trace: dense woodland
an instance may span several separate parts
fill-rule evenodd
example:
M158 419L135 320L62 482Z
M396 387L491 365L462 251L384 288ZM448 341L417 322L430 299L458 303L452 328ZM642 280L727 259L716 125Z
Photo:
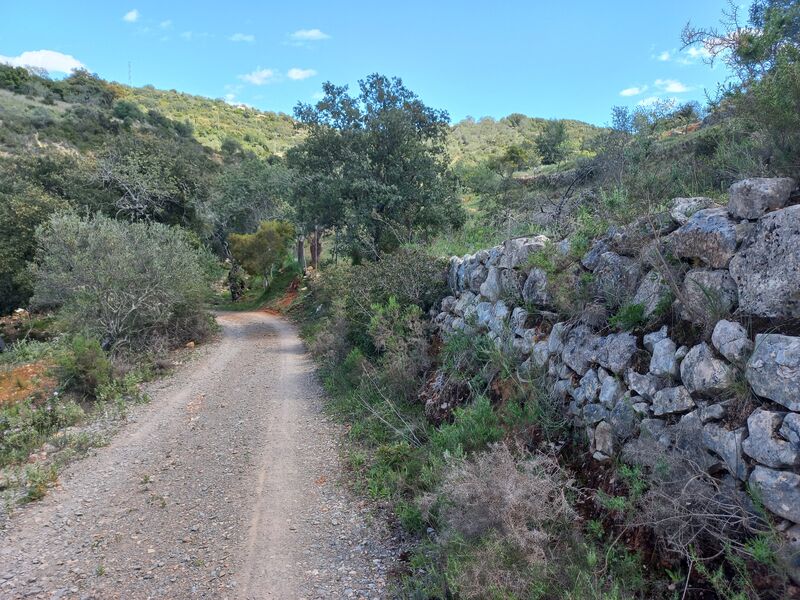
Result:
M610 107L607 127L516 114L451 123L446 110L428 106L398 78L368 74L355 90L326 82L321 101L298 105L293 116L270 113L177 92L124 86L80 70L61 80L20 67L0 66L0 314L27 307L45 320L27 325L27 336L41 328L58 331L56 350L21 343L5 364L53 352L63 382L83 399L131 398L134 368L121 375L112 363L141 364L178 345L205 337L214 329L204 309L223 292L245 305L306 272L309 289L294 309L319 360L338 415L352 424L352 467L364 492L389 503L403 528L421 540L402 585L407 598L680 598L687 567L686 557L647 558L613 537L646 483L641 473L618 466L627 495L606 498L605 512L591 515L577 531L571 528L577 492L567 466L546 461L522 467L513 447L472 462L479 451L524 430L528 447L559 439L563 418L533 390L497 408L481 392L448 423L426 424L417 397L435 363L452 375L469 374L462 386L468 396L507 366L484 341L459 339L443 347L428 343L428 311L445 293L444 258L489 246L516 235L545 233L583 252L596 235L660 209L673 197L722 196L733 181L749 176L800 175L800 6L793 0L756 0L738 24L711 30L686 28L683 42L702 45L736 74L705 105L664 103L638 108ZM540 482L569 492L537 519L543 530L570 538L561 556L529 556L514 523L495 523L487 514L481 531L472 531L442 498L478 493L470 486L490 468L514 478L527 468ZM766 539L758 538L745 554L724 546L696 550L723 557L707 566L696 598L778 598L785 580ZM78 405L50 397L52 419L34 424L35 401L0 415L0 466L18 464L56 429L85 417ZM45 484L33 474L28 499L38 498ZM432 539L424 534L430 525L447 534ZM578 464L576 441L566 463Z

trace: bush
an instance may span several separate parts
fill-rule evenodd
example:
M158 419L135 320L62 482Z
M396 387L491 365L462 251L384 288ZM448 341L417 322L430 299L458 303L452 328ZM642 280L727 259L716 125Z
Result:
M100 344L96 339L88 338L82 335L75 335L67 347L60 355L57 360L57 368L59 379L66 388L74 390L79 393L95 397L98 389L111 381L112 366Z
M252 234L231 234L228 239L231 252L236 261L251 275L264 275L265 287L269 287L275 269L281 266L286 258L289 244L294 236L294 228L290 223L282 221L272 220L274 221L263 221L256 232Z
M209 325L202 306L214 275L211 271L212 258L204 249L196 247L187 233L180 229L162 225L116 221L100 215L84 218L68 213L53 215L48 225L38 228L36 260L30 269L35 281L33 305L58 308L69 329L102 340L102 346L115 351L121 347L140 348L159 339L173 342L205 335Z

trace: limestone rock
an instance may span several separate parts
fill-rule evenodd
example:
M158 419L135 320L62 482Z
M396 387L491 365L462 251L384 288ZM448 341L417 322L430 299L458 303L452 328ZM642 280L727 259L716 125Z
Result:
M622 440L626 440L633 436L636 431L638 420L637 414L632 405L630 395L626 394L618 401L612 410L610 416L610 423L617 439Z
M720 316L733 311L738 301L737 285L727 270L692 269L686 274L682 288L684 304L681 308L681 317L696 323L704 324L713 322Z
M600 403L607 407L612 408L625 391L620 381L616 377L610 376L606 376L602 382L599 395L599 399Z
M725 268L733 257L737 246L737 234L736 223L729 218L725 208L710 208L700 210L691 216L687 222L669 236L669 246L673 255L680 258L697 258L710 267L715 268Z
M562 353L562 359L566 365L581 376L585 375L593 361L594 356L599 343L599 338L593 334L586 325L578 325L567 334Z
M543 340L534 344L531 351L531 359L534 365L538 368L544 368L548 361L550 356L547 341Z
M610 243L612 250L621 254L635 257L652 239L660 237L674 230L676 226L668 213L663 212L640 217L629 224L616 230L611 237Z
M599 404L588 404L583 407L583 417L586 424L593 424L608 418L609 417L609 413L608 409Z
M488 269L487 277L481 285L479 289L482 296L486 298L490 302L495 302L501 298L502 290L500 276L500 271L497 267L493 266Z
M594 356L599 364L603 367L617 374L623 374L631 363L633 357L637 350L637 342L635 337L629 333L617 333L599 339Z
M747 476L747 465L744 460L742 452L742 445L747 430L743 427L730 431L716 424L710 423L703 426L703 444L710 450L722 458L729 472L741 480L745 480Z
M527 262L530 255L543 249L550 242L546 236L540 235L539 236L518 238L507 240L504 244L503 254L498 263L501 268L514 269L525 264Z
M800 226L800 205L795 205L771 213L759 220L751 236L752 242L743 247L730 262L730 273L738 287L739 305L744 312L765 317L800 317Z
M788 413L784 418L779 432L781 436L790 442L796 448L800 448L800 414L796 413Z
M752 178L736 182L729 188L729 197L728 210L733 217L743 219L757 219L765 215L768 211L784 207L791 193L796 188L796 182L790 178Z
M753 349L753 344L750 340L746 330L741 324L723 319L718 322L715 327L712 334L712 343L717 350L726 358L734 364L743 365L749 357Z
M758 408L749 416L747 421L749 433L749 437L743 442L743 448L746 454L762 464L773 468L792 467L800 465L800 448L787 441L779 439L775 436L777 429L781 426L785 413L769 411Z
M521 307L516 307L512 310L510 325L512 331L517 335L521 336L525 335L526 329L525 325L529 315L528 311Z
M666 325L663 325L659 330L643 335L643 342L644 346L648 351L652 353L654 348L655 344L668 337L668 329Z
M465 269L465 273L464 277L465 283L465 287L474 292L479 293L481 285L485 282L488 276L489 270L485 265L478 262L470 267Z
M687 389L683 385L659 390L655 395L653 399L653 412L655 416L659 416L667 414L686 412L694 408L695 404Z
M609 247L606 241L601 239L594 241L590 249L581 259L581 264L588 270L593 271L597 266L601 255L609 250Z
M458 272L462 262L462 259L454 255L450 260L448 268L448 286L453 294L457 295L460 290L458 283Z
M569 324L562 322L554 323L548 338L548 350L551 355L556 355L561 353L564 348L564 342L566 335L569 330Z
M800 523L800 474L776 470L761 466L756 466L750 476L749 481L750 485L760 491L760 495L765 507L774 513L795 523Z
M680 225L684 225L694 214L700 210L716 206L712 199L704 197L690 197L688 198L677 198L673 199L670 211L670 215L674 221Z
M548 291L548 282L546 273L542 268L534 267L529 273L522 289L522 297L524 301L534 305L545 306L549 304L551 300Z
M678 362L675 356L677 348L675 344L669 337L661 340L654 345L650 363L649 372L656 376L668 377L673 378L677 377L679 371Z
M452 311L454 314L463 318L464 317L468 306L474 304L476 297L472 292L467 291L462 293L452 307Z
M613 428L610 424L605 421L601 421L596 427L594 436L595 448L596 450L607 457L611 457L615 454L616 440Z
M668 382L651 374L641 374L637 373L630 368L626 373L626 378L629 388L643 398L647 400L652 401L658 391L666 387Z
M638 304L644 307L643 314L645 318L649 317L661 306L663 302L668 301L671 296L671 290L659 272L652 270L644 276L631 301L632 304Z
M594 271L594 288L597 295L605 300L608 305L614 307L622 305L632 299L636 292L641 274L641 267L636 260L611 252L605 252L600 256Z
M755 348L746 366L745 375L753 390L756 394L774 401L793 411L800 411L800 351L800 337L787 336L776 334L757 334L755 342Z
M680 367L681 380L689 392L708 395L716 395L729 388L735 379L735 371L728 363L715 357L710 347L704 342L693 347L682 361Z

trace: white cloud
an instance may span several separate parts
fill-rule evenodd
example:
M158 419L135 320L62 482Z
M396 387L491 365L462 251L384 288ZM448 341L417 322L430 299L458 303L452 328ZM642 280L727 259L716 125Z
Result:
M300 42L319 41L331 38L331 36L316 28L313 29L303 29L295 31L289 36L292 40Z
M229 40L235 42L244 42L251 43L255 41L255 36L251 34L235 33L229 37Z
M136 9L132 9L123 16L123 20L130 23L134 23L139 19L140 15L139 11Z
M643 86L636 86L623 89L620 93L621 96L627 97L639 95L645 92L649 87L645 85Z
M656 58L660 61L665 62L669 61L671 59L671 55L670 51L662 51L662 52L658 54Z
M658 79L655 81L655 85L660 88L667 93L683 93L688 91L691 89L679 81L672 79Z
M689 57L693 59L706 59L711 57L711 54L708 49L703 46L698 47L696 46L691 46L686 51Z
M27 51L15 57L8 57L0 55L0 62L14 66L33 67L44 69L49 72L71 73L73 70L86 67L73 56L50 50L39 50L37 51Z
M326 95L322 92L316 92L312 94L311 98L318 101L323 99Z
M318 73L312 69L290 68L287 74L289 79L296 80L303 80L314 76Z
M263 69L259 68L250 73L238 76L240 79L254 85L263 85L275 81L277 74L273 69Z
M172 21L168 19L168 20L161 21L158 26L163 29L170 29L172 26Z

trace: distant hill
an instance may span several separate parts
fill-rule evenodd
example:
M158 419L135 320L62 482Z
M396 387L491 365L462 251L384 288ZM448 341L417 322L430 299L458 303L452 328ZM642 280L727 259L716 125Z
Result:
M453 125L448 147L452 162L470 165L478 163L512 145L534 144L536 139L543 131L548 121L546 119L530 117L517 113L497 120L487 116L477 120L468 118ZM571 156L592 155L587 144L604 130L603 128L579 121L571 120L563 120L567 132L568 146Z
M244 149L253 151L257 155L263 157L273 154L284 154L286 149L296 144L302 137L302 133L295 128L295 122L292 117L283 113L267 112L239 105L232 105L222 100L187 94L173 90L165 91L148 86L139 88L120 86L121 98L135 103L146 110L155 109L171 120L183 122L188 121L193 126L195 138L205 146L218 151L226 139L238 140Z

